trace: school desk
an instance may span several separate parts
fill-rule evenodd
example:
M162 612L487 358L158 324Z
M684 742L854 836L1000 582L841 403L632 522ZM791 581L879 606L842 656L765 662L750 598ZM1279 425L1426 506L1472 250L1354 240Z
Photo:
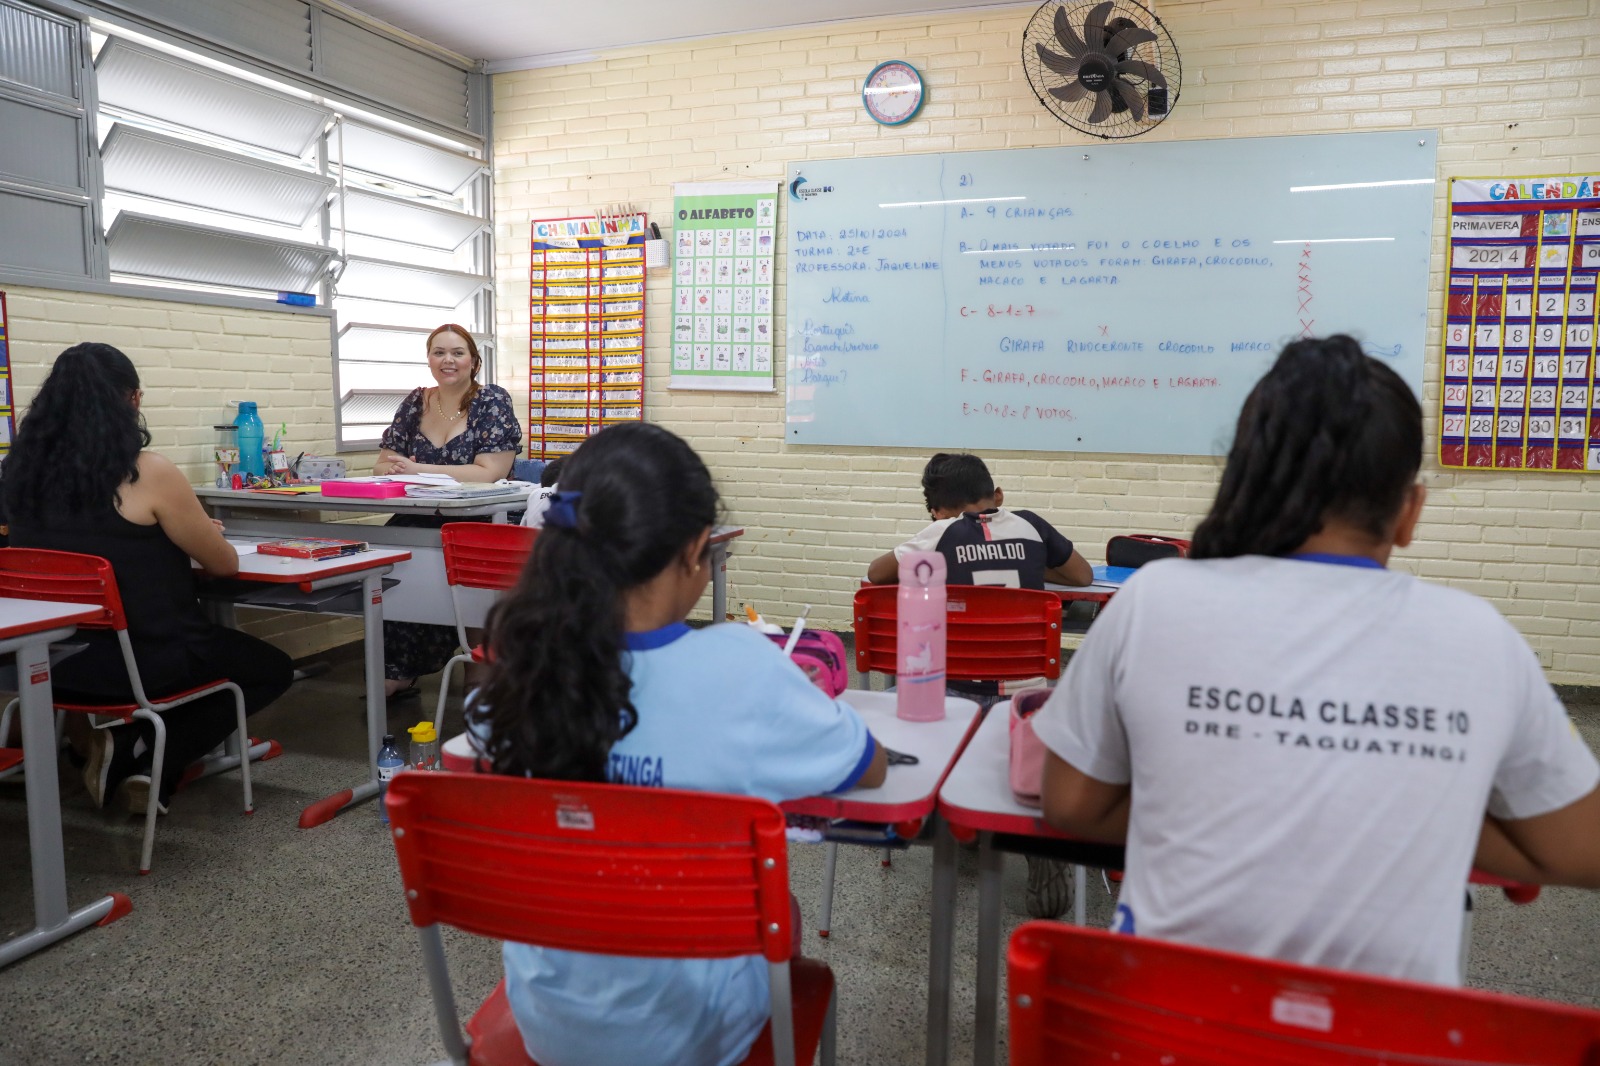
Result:
M947 696L945 718L937 722L906 722L895 715L895 693L851 689L839 697L856 709L876 739L889 749L918 757L916 766L892 765L882 786L796 800L781 805L785 812L888 825L934 818L939 790L979 719L979 705L972 700ZM947 830L936 828L927 1017L927 1064L941 1066L947 1061L952 941L955 894L955 845Z
M294 596L273 598L248 588L231 597L234 603L266 609L328 611L330 606L316 594L359 586L358 608L363 619L366 704L368 727L369 780L340 791L307 807L300 816L299 827L307 828L325 823L342 811L377 795L377 755L388 723L384 687L384 577L411 558L410 551L376 548L362 552L321 560L266 555L254 552L240 555L237 582L289 588L306 598L296 605ZM206 774L237 765L237 753L207 760ZM259 758L263 744L251 748L250 757Z
M100 609L74 603L0 598L0 656L15 656L17 666L34 905L35 927L0 944L1 968L93 924L104 925L131 911L131 901L121 893L110 893L75 911L69 911L60 811L56 740L50 678L49 644L70 637L77 623L98 617Z
M1086 866L1121 869L1123 847L1074 840L1046 825L1039 810L1016 802L1009 787L1009 699L993 706L942 785L938 799L939 814L953 831L964 835L976 831L979 844L977 974L974 1062L977 1066L992 1066L996 1055L998 976L1001 942L1001 863L1004 850L1040 854L1075 864L1074 922L1081 925L1085 920ZM935 920L953 931L954 915L937 914ZM949 1012L948 998L941 1004L929 1006ZM949 989L948 976L942 986ZM954 877L953 865L947 876Z
M327 522L305 518L307 512L333 512L386 515L409 514L433 516L451 520L485 517L504 523L508 512L526 507L527 490L455 499L398 497L389 499L356 499L313 495L289 496L199 486L195 493L209 505L214 516L224 521L228 533L264 538L321 537L365 540L374 547L398 548L410 552L413 559L394 568L399 583L385 608L389 620L455 626L456 619L446 578L439 529ZM726 619L726 567L730 541L744 534L742 526L716 526L711 540L712 594L712 620ZM475 611L486 616L495 594L480 590L462 590L462 601L470 617Z

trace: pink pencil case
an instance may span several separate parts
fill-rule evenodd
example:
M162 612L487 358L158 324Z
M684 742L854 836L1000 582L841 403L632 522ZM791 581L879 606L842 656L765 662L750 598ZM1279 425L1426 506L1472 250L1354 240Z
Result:
M329 480L321 482L321 494L328 496L384 499L406 496L406 487L404 483L388 481L342 480Z

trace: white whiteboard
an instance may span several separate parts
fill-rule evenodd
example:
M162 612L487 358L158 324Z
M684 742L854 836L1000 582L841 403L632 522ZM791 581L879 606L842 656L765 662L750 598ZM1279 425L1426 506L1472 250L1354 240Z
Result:
M1185 454L1224 454L1243 398L1286 341L1305 334L1352 333L1421 393L1437 133L1415 131L935 154L791 164L783 197L787 218L787 440L791 443Z

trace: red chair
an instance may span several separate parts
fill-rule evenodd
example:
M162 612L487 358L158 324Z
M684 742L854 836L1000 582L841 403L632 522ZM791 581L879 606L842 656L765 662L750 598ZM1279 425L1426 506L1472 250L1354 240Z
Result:
M1015 931L1008 950L1010 1059L1013 1066L1115 1062L1123 1066L1334 1066L1338 1064L1526 1064L1591 1066L1600 1061L1600 1012L1491 993L1420 984L1313 967L1037 920Z
M985 586L947 585L946 679L974 681L1013 681L1042 677L1055 680L1061 672L1061 602L1053 592ZM857 589L854 602L854 633L857 670L864 674L870 671L896 673L897 609L898 585L871 585Z
M80 630L111 630L116 633L134 700L120 703L55 703L56 710L87 714L96 729L141 719L151 722L154 732L151 775L152 791L147 809L139 873L149 874L159 805L156 792L162 776L166 733L162 712L224 690L232 693L235 702L245 814L253 812L246 714L241 689L224 677L196 687L156 697L147 695L128 635L127 620L111 563L97 556L57 551L0 547L0 597L92 604L102 608L101 618L77 624Z
M532 552L539 530L505 523L455 522L444 525L441 530L447 581L450 588L458 635L458 653L449 660L443 669L435 719L435 732L441 732L452 672L457 664L485 662L485 651L482 645L473 646L468 634L460 591L464 589L478 589L501 593L514 586Z
M745 1060L748 1065L812 1063L820 1045L824 1066L834 1063L834 977L825 962L793 958L785 819L774 803L749 797L603 784L545 781L495 775L415 772L395 775L387 794L389 817L411 920L417 926L443 1041L453 1064L532 1066L508 1005L503 980L469 1021L463 1041L439 928L444 923L480 936L566 950L638 957L724 958L760 954L769 962L773 1017Z

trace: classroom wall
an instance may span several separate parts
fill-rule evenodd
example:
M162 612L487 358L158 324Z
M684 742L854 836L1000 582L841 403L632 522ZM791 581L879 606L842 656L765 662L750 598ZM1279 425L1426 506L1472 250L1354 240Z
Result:
M498 307L502 382L526 383L529 221L629 201L668 222L672 182L783 177L786 163L817 158L1096 143L1052 118L1032 96L1017 57L1031 4L948 15L885 18L620 50L583 64L494 77ZM1439 176L1559 173L1600 167L1600 0L1211 0L1183 3L1157 3L1183 57L1183 87L1173 115L1147 139L1176 140L1413 128L1440 129ZM689 438L713 467L735 521L749 528L730 565L730 608L750 601L770 617L788 619L807 601L815 623L847 629L852 592L870 559L925 524L918 483L924 453L893 449L790 447L783 442L783 374L775 394L668 392L670 273L649 278L646 415ZM1555 683L1600 684L1600 475L1453 474L1429 460L1423 469L1431 500L1416 542L1396 565L1490 598L1526 635ZM1125 531L1191 531L1215 491L1218 459L998 451L987 456L1010 504L1041 511L1100 562L1106 537ZM917 65L931 88L922 114L902 129L879 128L860 107L860 82L874 64L896 57ZM1429 448L1436 443L1447 182L1439 181L1426 388ZM781 265L777 311L785 310Z
M60 351L78 342L99 341L119 347L138 367L145 396L141 409L152 436L152 448L178 463L195 484L212 480L213 425L232 420L237 412L226 407L226 400L256 399L269 435L287 422L287 439L295 450L332 455L334 444L332 362L328 317L278 311L233 309L180 302L6 286L12 385L17 412L24 412ZM312 619L280 612L248 612L242 628L268 639L296 658L361 638L360 619Z

